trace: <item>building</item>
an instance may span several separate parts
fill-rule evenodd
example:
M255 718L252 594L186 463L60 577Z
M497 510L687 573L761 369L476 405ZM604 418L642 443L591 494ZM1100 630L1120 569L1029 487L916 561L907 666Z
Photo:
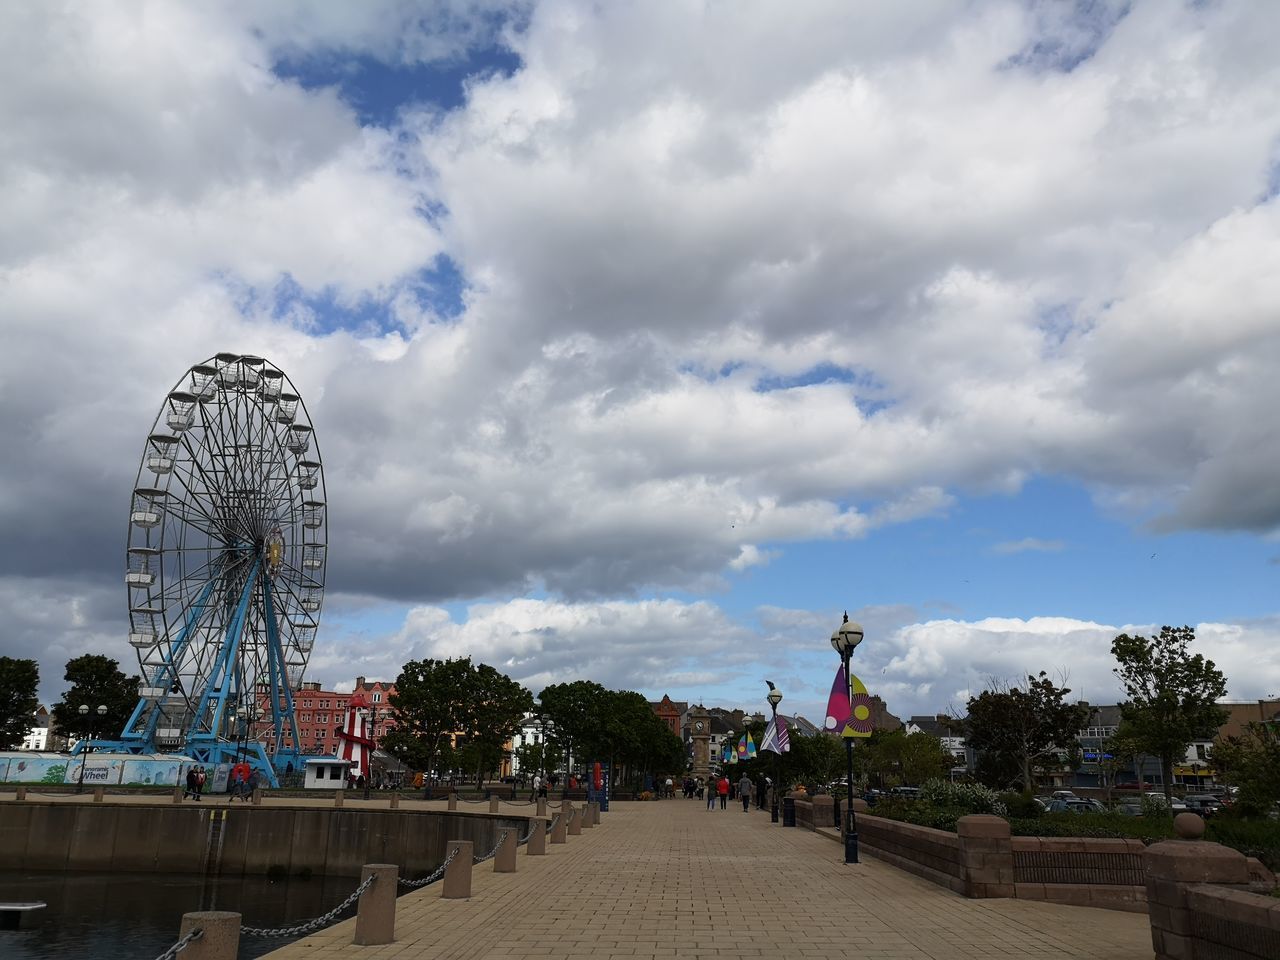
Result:
M42 703L34 713L34 722L32 727L24 738L19 749L27 751L42 751L59 749L52 742L53 723L50 712Z
M1229 711L1229 719L1218 732L1217 739L1241 735L1250 723L1273 724L1280 724L1280 699L1271 698L1263 700L1240 702L1223 702L1218 704Z
M660 702L649 701L649 703L654 712L668 727L675 735L682 736L683 721L689 710L689 703L673 701L665 694Z

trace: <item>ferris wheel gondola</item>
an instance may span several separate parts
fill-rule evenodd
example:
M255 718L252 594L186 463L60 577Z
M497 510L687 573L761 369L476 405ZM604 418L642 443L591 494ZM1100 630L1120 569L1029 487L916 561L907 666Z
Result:
M145 443L129 510L126 585L130 623L128 642L135 649L142 672L138 703L119 740L95 745L138 753L183 751L202 763L226 762L246 753L275 782L275 769L291 761L297 770L299 742L292 700L313 650L322 605L327 554L327 510L322 463L306 407L287 375L261 357L222 353L188 369L166 396Z

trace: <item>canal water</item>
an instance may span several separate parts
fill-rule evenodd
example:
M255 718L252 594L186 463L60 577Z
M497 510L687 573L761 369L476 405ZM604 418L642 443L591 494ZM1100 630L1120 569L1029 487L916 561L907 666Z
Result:
M279 927L320 916L344 900L358 886L358 878L291 878L274 882L262 877L210 877L191 875L0 872L0 901L45 901L48 905L35 928L16 931L0 930L0 957L4 960L90 960L153 960L176 940L182 913L203 910L228 910L242 913L246 926ZM265 939L241 936L240 960L255 959L298 938ZM354 905L342 917L354 916Z

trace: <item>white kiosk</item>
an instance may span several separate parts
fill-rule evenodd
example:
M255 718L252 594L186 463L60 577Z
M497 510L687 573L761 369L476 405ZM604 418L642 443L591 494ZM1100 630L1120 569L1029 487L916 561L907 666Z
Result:
M304 788L325 790L346 789L352 761L335 757L318 757L305 760Z

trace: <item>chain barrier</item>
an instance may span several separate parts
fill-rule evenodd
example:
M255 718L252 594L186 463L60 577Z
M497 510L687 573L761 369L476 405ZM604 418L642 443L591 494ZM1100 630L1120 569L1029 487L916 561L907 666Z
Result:
M486 855L479 857L473 857L473 863L478 864L486 862L494 857L509 834L510 830L503 830L500 834L494 848Z
M561 817L561 813L556 813L552 820L547 823L546 832L549 834L553 832Z
M533 820L530 819L529 828L523 837L519 837L517 841L517 846L526 845L533 834L535 828Z
M176 942L157 958L157 960L172 960L191 943L201 938L204 932L202 928L195 928Z
M320 930L336 919L338 915L354 904L359 897L378 879L375 873L365 880L340 904L322 916L291 927L275 928L257 928L242 926L241 931L243 935L272 938L303 936Z
M463 802L470 803L488 803L488 800L482 798L473 800L462 796L461 794L457 794L459 800Z
M455 846L450 852L446 859L434 872L424 879L412 881L403 878L399 878L399 884L407 888L415 889L424 887L440 880L444 875L448 867L455 857L459 848Z

